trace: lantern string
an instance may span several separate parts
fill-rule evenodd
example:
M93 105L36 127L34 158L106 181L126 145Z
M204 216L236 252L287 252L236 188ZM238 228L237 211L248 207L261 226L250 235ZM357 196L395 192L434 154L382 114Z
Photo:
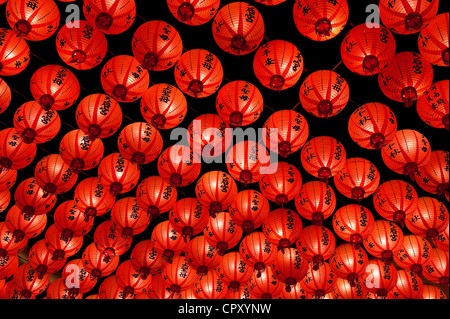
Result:
M340 62L338 62L338 64L331 70L333 71L343 62L341 58Z
M300 101L291 109L292 110L293 110L300 105Z

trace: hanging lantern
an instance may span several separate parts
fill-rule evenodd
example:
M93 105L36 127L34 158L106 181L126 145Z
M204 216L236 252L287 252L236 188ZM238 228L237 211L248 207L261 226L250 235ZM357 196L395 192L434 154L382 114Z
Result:
M26 263L19 266L16 272L13 277L13 282L21 297L20 299L30 299L40 294L46 290L49 284L49 275L45 275L43 278L39 279L37 275L38 275L35 269L33 269L30 263Z
M164 279L167 283L172 296L176 293L189 289L196 282L198 277L194 269L190 267L185 257L181 256L174 257L173 263L168 264L164 267L163 276Z
M301 256L296 248L289 247L283 251L283 250L278 251L277 256L272 266L272 269L276 278L280 281L285 284L285 291L290 292L295 285L299 282L305 277L308 270L308 262L304 259Z
M175 187L183 187L191 184L199 177L201 170L201 159L197 154L193 152L191 148L185 145L175 144L164 150L159 157L157 167L159 175L168 183Z
M161 254L163 259L168 263L171 264L175 257L180 255L185 249L187 244L183 237L180 233L175 230L170 221L166 220L165 221L158 223L152 231L151 235L151 239L155 249Z
M23 251L26 246L28 241L27 239L17 242L13 239L14 233L8 229L6 222L0 222L0 262L4 262L9 257L16 255L22 251Z
M449 221L449 214L447 209L443 203L436 199L431 197L419 197L418 202L417 209L408 216L405 220L405 224L410 231L417 236L426 237L429 239L434 239L441 233L445 231Z
M250 266L253 266L254 270L256 273L257 278L260 278L262 273L275 261L277 255L277 251L276 246L269 241L263 232L258 231L245 235L239 246L239 252L244 261Z
M136 5L134 0L120 0L116 1L102 0L83 0L83 13L89 23L94 26L100 31L106 34L114 35L122 33L131 27L136 17Z
M112 257L117 256L123 255L131 246L132 241L132 237L130 236L127 237L121 236L122 229L115 224L112 220L106 220L97 226L94 233L94 241L97 248L99 250L102 252L104 261L111 260Z
M71 131L64 135L59 144L59 153L62 158L75 174L79 174L83 170L89 170L98 165L103 157L104 151L104 146L102 140L100 139L91 140L88 134L86 134L81 130L77 129Z
M99 165L98 172L98 176L102 185L108 189L113 196L131 191L139 182L140 172L136 164L135 164L123 157L121 153L113 153L104 157Z
M323 226L310 225L304 228L300 235L299 239L296 243L297 249L302 257L311 262L313 268L312 269L316 271L323 265L325 261L329 259L334 252L336 245L336 241L334 236L332 232L327 228Z
M0 174L4 169L9 170L19 170L29 165L34 159L36 155L37 148L35 143L27 144L20 134L13 128L7 128L0 131Z
M270 213L270 206L268 201L263 194L255 190L247 189L239 192L235 197L229 209L231 215L234 222L239 226L247 233L250 233L261 226L263 222Z
M405 235L402 248L393 256L395 261L396 265L404 269L409 270L416 275L420 277L422 275L422 271L424 267L429 261L431 257L431 246L425 238L414 235Z
M11 94L11 90L9 86L4 80L0 78L0 114L4 112L9 106L11 102L12 97ZM2 63L0 59L0 64ZM0 32L1 34L1 30L0 28ZM1 69L0 72L1 74Z
M0 28L0 36L3 40L0 44L0 76L10 76L18 74L24 70L25 70L29 63L30 59L30 50L28 44L25 39L20 37L16 37L13 31L9 29L4 28Z
M70 240L66 241L61 238L62 236L61 232L59 232L53 223L45 232L45 241L49 251L52 255L52 260L63 260L70 257L74 256L81 248L83 244L83 237L74 237Z
M132 249L130 259L134 268L144 280L152 274L160 272L166 263L162 256L155 248L151 240L149 239L144 239L136 244Z
M82 294L79 294L75 297L71 297L70 292L70 290L66 285L63 278L58 278L50 283L47 289L46 294L47 299L53 300L66 299L82 299Z
M2 190L4 191L0 191L0 212L4 211L9 205L11 198L11 194L9 190Z
M301 287L301 280L294 285L289 287L291 288L289 292L286 291L286 289L282 289L281 293L279 296L280 299L289 299L287 300L296 299L306 299L306 294L302 288Z
M249 282L249 288L250 294L253 299L276 299L280 295L283 288L282 282L275 277L275 272L272 267L268 265L264 272L255 274L254 273Z
M448 37L449 29L449 12L439 14L431 18L428 25L420 32L418 40L418 45L420 53L426 60L434 65L443 66L449 66L449 41Z
M38 236L43 232L47 225L47 217L45 214L41 215L35 215L28 218L24 215L23 215L21 210L15 205L9 209L7 214L5 220L7 227L13 234L15 242L19 242L26 238L27 239L33 238Z
M422 134L414 130L407 129L397 131L393 140L382 148L381 151L383 161L389 169L399 174L409 175L412 181L414 181L419 168L420 168L428 164L431 153L431 148L428 139Z
M301 218L295 211L284 208L279 208L270 212L267 217L263 220L262 229L264 234L269 241L283 252L287 248L294 244L299 238L303 228L303 224Z
M140 276L138 272L134 269L130 260L126 260L119 265L116 271L116 275L117 283L119 287L123 292L122 298L125 299L130 295L133 296L147 290L147 288L151 283L152 276L145 279Z
M432 65L423 58L420 54L413 52L402 52L395 55L395 57L388 61L387 66L378 74L378 83L381 90L385 96L394 101L404 103L405 107L411 107L416 100L420 98L433 83L433 70Z
M242 228L238 226L234 222L230 213L225 211L216 213L216 218L209 218L208 223L204 229L203 234L208 242L218 250L218 254L222 256L230 249L236 246L241 240L243 233Z
M140 107L141 113L145 121L157 129L171 129L179 125L185 117L187 113L187 102L185 97L181 90L180 90L175 86L163 83L151 85L142 96L140 103Z
M220 264L216 269L221 276L222 280L226 285L231 292L236 292L246 285L252 276L253 272L253 268L248 265L241 256L239 252L234 252L226 253L221 259Z
M429 193L438 195L440 197L444 197L449 198L449 176L448 172L449 162L449 152L441 150L431 151L430 159L427 165L420 167L417 173L416 181L419 186L424 190Z
M350 94L349 85L343 77L333 71L325 70L321 70L312 73L306 77L300 88L299 95L302 107L310 114L320 118L328 118L339 114L348 103Z
M212 28L213 37L218 46L225 52L235 55L244 55L248 54L256 49L264 38L265 27L263 17L255 7L245 2L234 2L225 5L219 10L213 21Z
M222 257L218 253L216 248L207 242L204 235L200 235L191 239L187 245L185 252L185 256L189 266L196 270L197 274L201 277L210 275L214 270L220 264Z
M445 285L449 285L449 255L448 250L446 251L442 250L438 248L431 248L431 252L429 257L429 261L424 264L423 275L426 279L434 283Z
M19 266L19 258L17 254L13 255L6 255L2 260L1 258L0 269L0 280L4 285L5 283L5 279L6 279L14 275L15 272ZM2 296L2 289L4 293L5 285L2 288L2 283L1 283L0 284L0 299Z
M9 169L10 170L4 170L0 171L0 192L2 192L11 189L12 185L13 187L16 182L17 178L17 172L18 171Z
M63 268L67 261L67 257L60 260L52 260L52 253L49 249L46 243L45 239L41 239L31 246L28 253L28 259L31 266L35 269L37 273L38 279L42 279L46 274L49 275L54 273L58 271Z
M105 93L120 102L124 102L128 103L136 101L142 96L149 86L150 78L148 71L144 69L137 59L132 56L126 55L118 55L107 61L103 67L101 75L101 83Z
M370 259L364 275L362 279L365 284L365 289L370 293L375 294L374 299L385 299L387 296L389 291L393 289L396 286L398 277L398 272L394 265L383 262L381 259L376 258L374 259Z
M48 213L56 204L57 198L55 194L46 193L44 189L40 187L35 178L31 177L24 180L19 184L15 191L14 197L17 207L23 211L21 212L25 215L25 219L35 215L40 215Z
M366 103L355 110L350 116L348 126L348 131L351 138L357 145L366 149L379 149L394 139L397 128L397 120L394 112L385 105L377 102L370 103Z
M152 280L149 286L147 291L147 295L149 299L182 299L182 295L184 291L176 292L172 292L170 289L171 285L164 277L163 273L160 272L152 276ZM176 286L173 287L176 289Z
M53 110L45 111L40 105L40 104L34 101L30 101L23 104L18 108L14 114L13 123L14 127L18 133L22 135L23 140L28 144L35 143L44 143L53 139L59 132L61 125L61 121L57 112Z
M449 129L449 80L442 80L432 84L429 89L425 91L423 95L418 99L417 106L417 112L422 121L428 125L435 128L442 128Z
M396 49L396 42L392 33L385 27L375 23L371 23L371 26L365 23L353 27L347 34L341 44L340 49L342 60L348 69L354 73L359 75L368 76L378 74L395 55Z
M369 254L377 258L381 258L383 263L390 264L393 259L394 255L400 251L403 246L404 236L401 228L392 222L381 219L376 221L375 221L373 229L371 233L364 241L364 247Z
M257 78L263 86L269 89L277 91L288 89L297 83L303 71L304 63L302 55L295 45L287 41L281 40L272 40L259 47L255 54L253 61L253 69Z
M167 0L167 3L169 10L176 19L181 22L188 25L195 26L201 25L206 23L212 19L219 9L220 4L220 0L209 0L200 2L195 0Z
M372 195L378 188L380 181L380 175L378 170L374 164L364 158L354 157L346 160L344 168L335 175L333 179L336 189L343 195L349 198L359 201Z
M316 269L312 268L314 267L310 262L308 269L307 274L300 283L301 287L305 293L313 295L315 299L324 299L325 295L331 292L336 284L337 276L333 272L331 268L327 262L325 262Z
M286 1L287 0L254 0L257 2L267 6L274 6L282 3Z
M405 219L410 217L416 210L418 205L418 196L416 191L410 184L400 180L391 180L381 184L374 195L373 200L375 210L385 219L399 223L403 228Z
M445 251L445 250L449 250L449 226L448 223L446 229L435 238L434 237L433 242L437 248L438 248Z
M6 8L6 16L8 24L15 33L17 37L21 37L27 40L34 41L42 41L52 36L58 30L60 19L60 12L54 0L47 0L28 3L26 0L18 0L16 1L8 1Z
M410 271L401 269L398 272L398 277L397 282L394 288L390 290L388 294L387 299L422 299L423 293L423 283L421 278L415 274Z
M348 280L343 278L338 277L335 285L332 292L334 299L368 299L367 292L364 287L364 283L357 282L354 286L351 286Z
M141 233L146 230L150 222L147 212L141 209L135 197L126 197L116 201L114 205L111 210L111 220L121 231L121 236L126 238L137 235Z
M307 172L313 176L325 181L337 174L341 170L344 168L346 160L346 152L344 146L337 140L328 136L319 136L311 139L305 144L301 152L300 157L302 165Z
M108 50L108 44L105 35L92 25L84 20L76 20L65 24L61 27L56 36L56 49L63 62L72 67L78 70L86 70L94 68L102 62L105 57ZM76 27L72 27L75 25L79 25Z
M426 284L424 284L423 287L423 292L422 299L447 299L447 297L443 290L439 288L434 285Z
M80 85L76 75L67 68L57 65L52 64L50 65L46 65L36 70L33 74L30 80L30 90L35 100L39 102L43 109L47 111L51 109L57 111L67 109L75 103L80 94Z
M425 26L429 24L436 15L438 10L439 2L438 0L433 0L424 2L416 0L412 1L409 3L400 2L396 3L392 3L387 0L381 0L379 6L379 12L382 23L393 32L399 34L412 34L421 31Z
M98 138L105 138L110 136L120 129L123 117L120 105L112 97L102 94L91 94L82 99L76 109L75 118L78 126L84 133L89 135L90 140L93 141Z
M357 251L359 249L365 239L369 237L373 230L375 221L371 212L366 208L357 204L350 204L339 208L333 216L332 221L333 229L336 235L345 241L351 243Z
M214 270L208 271L208 273L197 280L192 287L193 293L196 299L224 299L228 292L228 290L219 274Z
M124 289L120 287L117 281L117 277L116 275L112 275L104 279L99 288L99 291L98 295L99 299L134 299L134 295L130 294L128 291L124 291Z
M75 200L67 200L59 205L54 212L53 216L55 228L61 233L61 238L66 241L70 241L74 237L78 237L86 235L93 227L94 223L93 219L86 221L83 213L75 204Z
M95 281L102 277L108 276L115 271L119 264L120 256L116 255L110 259L105 260L103 252L96 248L96 244L93 242L87 246L84 250L82 254L81 261L84 268L89 274L89 278L91 281Z
M177 200L177 191L175 187L166 182L159 176L150 176L141 181L136 188L136 199L141 209L146 210L148 215L154 218L160 214L167 212L172 208Z
M349 243L348 243L337 246L333 254L330 258L329 264L334 274L336 274L338 277L346 279L349 283L351 287L355 287L358 282L359 284L359 278L362 277L366 270L365 268L368 264L368 257L366 252L361 248L355 249L353 245Z

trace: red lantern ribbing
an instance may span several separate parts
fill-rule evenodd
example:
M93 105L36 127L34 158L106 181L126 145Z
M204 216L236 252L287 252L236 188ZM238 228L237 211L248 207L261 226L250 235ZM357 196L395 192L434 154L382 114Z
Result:
M145 210L141 209L135 197L126 197L116 201L114 205L111 210L111 219L114 223L120 230L121 236L126 238L137 235L141 233L146 230L150 222L150 220Z
M222 256L218 254L218 250L213 246L207 242L204 235L199 235L190 240L185 250L185 256L188 263L197 273L200 277L211 274L220 263L222 258Z
M423 293L423 282L420 276L411 272L411 271L400 269L398 272L398 277L397 282L394 288L390 290L388 294L387 299L422 299Z
M30 263L26 263L19 266L13 277L13 281L17 290L20 295L20 299L30 299L40 294L46 290L49 284L49 279L50 279L48 274L44 275L42 278L38 278L38 274L36 270L32 267Z
M28 44L25 39L20 37L16 37L13 31L9 29L4 28L0 28L0 36L3 40L0 44L0 76L10 76L18 74L24 70L25 70L29 63L30 59L30 50Z
M15 205L8 210L5 220L8 229L12 232L15 242L19 242L24 239L28 239L33 238L39 236L43 232L47 225L47 214L39 215L34 215L30 217L25 216L19 208Z
M428 240L422 237L414 235L405 235L402 248L394 255L394 260L396 265L406 270L409 270L417 276L421 276L425 266L428 264L432 255L431 252L432 247Z
M307 260L303 259L296 248L291 247L283 250L279 250L272 266L272 269L276 278L285 284L285 291L290 292L295 285L303 279L306 275L308 271L308 264Z
M396 286L398 277L398 272L394 265L385 263L380 259L377 258L369 260L369 261L362 279L365 284L365 289L369 292L375 295L375 299L385 299L390 291Z
M113 153L104 157L98 167L98 176L102 185L110 191L111 195L116 196L119 194L126 193L132 190L138 184L140 176L140 171L137 165L123 157L121 153Z
M225 211L217 213L215 218L209 218L208 224L206 226L203 231L205 238L210 244L218 249L218 253L223 256L228 250L236 246L241 240L243 234L243 230L234 222L230 213Z
M14 199L16 204L22 211L25 217L30 217L34 215L39 215L48 213L56 204L57 198L55 194L48 193L44 189L40 187L35 178L31 177L22 181L18 186L15 191L14 195Z
M246 233L250 233L261 226L263 222L270 212L270 207L268 201L263 194L255 190L246 189L248 190L243 190L236 195L229 209L231 215L234 222L243 229Z
M417 106L417 112L422 121L434 128L442 128L449 129L449 80L442 80L432 84L429 89L425 91L423 95L418 99Z
M186 241L192 237L201 233L208 223L209 219L209 213L206 207L201 204L196 198L184 198L179 200L174 204L169 213L169 219L171 224L177 232L181 233L183 237Z
M314 225L321 226L325 219L332 215L336 207L336 197L332 187L321 181L311 181L302 185L300 193L294 199L297 212L303 217L311 221Z
M156 225L151 234L151 239L155 249L161 254L163 259L168 263L171 264L173 260L183 252L185 251L187 244L183 237L181 233L177 232L170 222L171 221L166 220Z
M59 205L56 209L53 216L54 220L54 224L59 232L61 232L61 238L66 241L70 240L74 237L78 237L86 235L94 226L94 218L87 221L85 220L83 212L76 206L74 200L67 200Z
M405 220L406 227L415 235L432 239L437 237L440 233L444 232L449 222L449 213L443 202L431 197L419 197L418 202L417 209L412 212Z
M304 228L300 235L299 239L296 243L296 246L301 256L310 262L313 270L316 271L318 270L320 266L323 266L324 262L329 259L334 252L336 245L336 241L333 233L327 228L323 226L310 225Z
M177 189L165 181L159 176L150 176L141 181L136 188L136 198L141 209L146 210L148 215L154 218L160 214L167 212L172 208L177 200Z
M4 170L18 170L23 168L29 165L34 159L36 155L37 147L35 143L27 144L21 134L20 134L13 128L7 128L0 131L0 173Z
M167 3L169 10L176 19L184 24L192 26L196 26L201 25L206 23L212 19L219 9L220 4L220 0L209 0L205 1L191 0L167 0Z
M106 34L116 35L124 32L132 26L136 16L136 5L134 0L83 0L83 12L88 22L102 32Z
M336 283L337 277L333 272L327 261L319 266L318 266L316 270L311 262L308 267L308 271L306 275L300 283L301 288L303 289L306 294L310 294L315 299L324 299L327 293L330 293L333 289Z
M440 197L445 197L449 200L449 151L440 150L436 150L431 152L430 159L427 165L425 165L419 169L416 179L417 184L424 190L429 193L438 195Z
M363 248L355 249L353 245L349 243L348 243L337 246L333 254L330 258L329 264L333 272L339 277L347 280L351 287L355 287L359 282L359 278L363 276L366 270L365 268L368 264L368 258L367 254Z
M162 256L155 248L151 240L149 239L144 239L136 244L132 249L131 253L130 258L132 265L143 279L145 279L153 274L158 273L162 270L166 262L162 257Z
M279 248L283 252L287 248L296 243L299 238L303 228L303 224L301 218L295 211L284 208L279 208L270 212L263 222L262 227L263 232L266 237L271 243Z
M260 278L262 274L275 261L277 254L277 249L275 245L270 242L264 234L264 233L260 231L256 231L249 234L244 237L239 246L239 252L242 258L249 266L253 266L253 268L257 278Z
M0 78L0 114L4 112L9 106L11 102L12 97L11 94L11 90L9 86L4 80ZM0 31L1 33L1 28ZM0 72L1 74L1 69Z
M97 226L94 233L94 242L98 250L102 252L103 258L105 262L112 259L113 257L123 255L131 246L132 240L132 236L121 236L123 230L111 220L106 220Z
M109 275L115 271L119 264L120 256L115 256L110 259L104 260L103 252L96 248L96 244L93 242L86 247L82 253L81 262L84 268L88 272L90 281L96 281L101 277L105 277Z
M384 263L390 264L393 259L394 255L402 249L404 237L403 233L400 227L393 222L381 219L376 221L375 221L373 229L370 235L365 239L363 243L366 250L369 254L379 259Z

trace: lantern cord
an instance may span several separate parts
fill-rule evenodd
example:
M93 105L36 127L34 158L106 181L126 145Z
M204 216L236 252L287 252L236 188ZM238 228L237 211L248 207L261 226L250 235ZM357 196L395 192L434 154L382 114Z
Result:
M49 64L48 62L39 56L32 52L31 51L31 55L36 58L42 62L47 65L48 64Z
M341 58L340 62L331 70L333 71L343 62Z
M300 105L300 101L291 109L292 110L293 110L299 106Z
M136 18L137 17L145 22L148 22L148 20L147 20L140 15L138 14L136 14Z

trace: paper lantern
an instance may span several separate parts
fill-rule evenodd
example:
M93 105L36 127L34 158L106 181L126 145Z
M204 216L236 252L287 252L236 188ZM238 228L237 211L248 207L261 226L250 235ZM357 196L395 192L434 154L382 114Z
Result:
M231 215L234 222L239 226L247 233L250 233L261 226L263 222L270 213L270 207L268 201L263 194L255 190L247 189L239 192L235 197L229 209Z
M103 158L98 169L98 176L102 185L109 190L109 191L113 196L117 196L119 194L126 193L130 191L138 184L140 176L140 172L137 165L128 160L120 153L111 153Z
M174 257L173 263L168 264L164 267L163 276L164 280L168 283L168 287L172 294L181 292L188 289L193 286L196 281L198 277L194 269L189 266L185 257L181 256Z
M332 292L334 299L367 299L367 292L364 287L363 283L358 282L353 286L351 286L347 279L342 278L338 277L335 285Z
M67 200L59 205L56 209L53 215L54 224L58 231L61 232L61 238L66 241L70 240L74 237L78 237L86 235L94 226L94 220L92 219L86 221L83 213L75 204L75 200Z
M276 299L280 294L283 288L282 281L278 280L272 267L268 266L265 271L261 273L253 274L253 275L249 282L249 289L252 299Z
M9 106L11 102L12 97L11 94L11 90L8 84L2 79L0 79L0 114L4 112ZM1 33L1 29L0 31ZM1 69L0 71L1 73Z
M257 2L267 6L274 6L282 3L286 1L287 0L254 0Z
M164 277L163 273L161 272L152 276L152 280L147 291L147 295L149 299L183 299L183 291L178 292L174 292L170 290L171 285ZM177 288L175 286L172 288Z
M362 278L365 283L365 289L369 292L375 295L375 299L384 299L388 296L388 292L396 286L398 278L398 272L394 265L385 263L380 259L370 259L365 273Z
M3 283L5 283L5 279L10 277L14 275L15 272L19 266L19 259L17 255L6 255L5 257L1 257L0 270L0 278L2 278ZM2 296L1 294L5 292L6 285L7 283L1 288L0 289L0 297Z
M276 258L277 252L276 246L269 241L266 237L263 232L257 231L249 234L244 237L239 246L239 252L244 261L250 266L253 266L257 278L261 277L261 273L265 272L266 268L272 264Z
M19 133L13 128L7 128L0 131L0 173L4 170L18 170L23 168L29 165L34 159L36 155L37 148L35 143L27 144Z
M218 272L214 270L208 271L208 273L197 280L192 287L193 293L196 299L224 299L228 291L228 290Z
M151 239L155 249L160 253L165 261L170 264L173 262L174 258L180 255L185 249L187 244L183 237L180 233L175 230L170 221L167 220L162 222L158 223L152 231L151 235Z
M323 299L327 293L331 292L336 284L337 276L333 272L331 268L327 262L321 264L316 270L312 268L314 267L310 262L308 269L308 271L306 275L300 283L301 286L305 293L313 295L315 299Z
M419 34L418 43L419 50L422 56L428 61L434 65L443 66L449 66L449 41L448 37L449 27L449 12L445 13L439 14L432 18L429 23Z
M83 12L86 19L90 24L95 26L98 30L106 34L114 35L122 33L131 27L136 17L136 5L134 0L121 0L117 1L105 0L83 0Z
M79 259L73 259L67 263L61 273L61 276L64 280L66 286L69 290L69 298L75 298L79 295L86 293L93 289L97 282L97 278L91 278L88 272L84 266L83 260L78 258Z
M449 225L447 225L446 229L435 238L434 237L433 242L436 246L438 248L442 250L448 250L449 248Z
M341 245L337 246L333 254L330 258L329 264L334 274L336 274L338 277L346 279L349 283L351 287L355 287L358 282L359 284L359 278L362 277L366 269L365 269L368 264L368 257L366 252L361 248L355 249L353 245L349 243L346 243Z
M197 274L203 279L204 276L209 276L215 272L215 268L220 264L222 257L218 253L217 249L209 243L206 240L204 235L200 235L191 239L187 245L185 252L185 256L189 266L196 270Z
M166 262L162 257L162 256L155 248L151 240L149 239L145 239L135 244L132 250L130 257L133 266L142 278L145 279L152 274L160 272L164 266Z
M285 284L285 291L290 292L295 285L299 282L305 277L308 270L308 264L307 260L303 259L296 248L291 247L284 250L279 250L276 258L272 266L272 269L276 278Z
M29 217L23 215L21 210L14 204L7 212L5 220L7 228L12 232L15 242L19 242L26 238L27 239L33 238L39 236L43 232L47 225L47 217L45 214L41 215L36 215Z
M22 299L29 299L40 294L46 290L49 284L49 275L46 275L40 279L38 278L36 270L31 267L30 263L26 263L19 266L13 278L14 283Z
M148 277L145 279L140 276L138 272L134 269L130 260L126 260L119 265L116 271L116 278L118 286L123 290L123 294L122 298L124 299L130 295L133 296L147 290L147 289L151 282L152 277Z
M30 50L26 40L21 37L16 37L13 31L9 29L4 28L0 28L0 36L3 40L0 44L0 76L10 76L18 74L24 70L25 70L29 63L30 59Z
M47 274L48 275L52 274L58 271L63 268L67 261L67 257L60 260L52 260L52 253L49 249L46 243L45 239L40 239L30 247L28 254L28 259L31 266L36 270L38 278L41 279Z
M429 89L425 91L423 95L418 99L417 106L417 112L422 121L428 125L435 128L442 128L449 129L449 84L449 80L442 80L432 84Z
M135 295L130 295L130 293L119 286L116 275L112 275L104 279L99 288L99 292L98 295L99 299L133 299Z
M121 236L122 229L111 220L106 220L97 226L94 233L94 241L97 248L102 252L104 261L110 260L115 256L119 256L124 254L131 246L132 240L132 236Z
M418 185L424 190L429 193L438 195L440 197L444 197L449 198L449 176L448 172L449 162L449 152L441 150L431 151L430 159L427 165L420 167L417 173L417 177L415 179Z
M444 231L448 227L449 215L448 211L443 202L431 197L419 197L418 202L417 209L413 212L405 219L405 223L408 229L414 234L421 237L426 237L430 239L434 238Z
M381 219L376 221L375 221L373 229L370 235L365 239L363 243L366 250L369 254L376 258L380 258L383 263L389 264L393 259L394 255L402 249L403 245L404 236L401 228L392 222Z
M233 292L238 292L242 287L246 287L245 286L252 276L253 272L253 268L248 265L241 256L239 252L229 252L223 256L220 262L220 265L216 268L222 278L222 281L227 285L229 290Z
M329 259L334 252L336 245L336 241L334 236L332 232L327 228L323 226L310 225L304 228L300 235L299 239L296 243L297 249L302 257L309 261L312 266L314 271L317 271L321 265L323 265L326 260Z
M177 191L175 187L166 182L159 176L150 176L141 181L138 185L136 189L136 198L140 207L148 212L146 213L153 218L160 214L164 213L170 210L174 205L177 200Z
M81 248L83 244L83 237L74 237L69 240L64 240L61 231L60 233L54 224L46 229L45 236L45 240L49 250L52 255L52 260L61 260L74 256Z
M219 255L223 256L228 250L236 246L241 240L243 233L243 229L235 224L230 213L225 211L217 213L215 218L209 218L208 224L204 227L203 234L208 242L218 250Z
M212 19L219 9L220 4L220 0L209 0L200 2L193 0L167 0L167 3L169 10L176 19L181 22L187 25L194 26L201 25L206 23Z
M4 191L0 191L0 212L4 211L9 205L11 198L11 194L9 190L2 190Z
M422 275L422 271L424 267L429 261L432 255L431 250L432 248L430 244L425 238L414 235L405 235L402 248L394 255L394 260L396 265L404 269L409 270L416 275L420 277Z
M443 285L448 285L449 281L449 255L448 251L445 251L438 248L431 248L431 251L429 261L424 264L423 272L423 276L428 280L434 283L437 283Z
M8 229L6 222L0 222L0 261L2 262L7 261L8 257L16 255L22 251L26 246L28 241L27 239L17 242L13 239L14 233Z
M0 173L0 192L11 189L12 186L16 183L17 177L17 172L18 171L9 169L10 170L2 170Z
M295 211L284 208L279 208L270 212L267 217L263 220L262 229L264 234L269 241L283 251L295 243L299 238L303 228L303 224L301 218Z
M40 215L48 213L56 204L57 198L55 194L51 194L47 193L44 189L40 187L35 178L31 177L23 180L16 189L14 194L14 198L15 202L19 209L21 209L24 215L28 218L35 215Z
M126 238L137 235L141 233L146 230L150 222L147 212L141 209L135 197L126 197L116 201L114 205L111 210L111 220L117 227L121 229L121 236Z
M424 284L423 287L423 292L422 299L447 299L447 297L443 290L433 285L428 284Z
M96 280L101 277L105 277L109 275L115 271L118 268L120 256L115 256L110 259L105 260L102 250L97 249L95 243L93 242L86 247L83 252L81 259L83 266L89 274L90 280Z
M65 283L63 278L58 278L50 283L47 289L46 293L46 297L51 300L66 299L82 299L82 295L80 294L79 294L75 297L70 295L69 288L66 287Z
M397 282L394 288L389 291L387 299L422 299L423 293L423 283L421 278L415 274L410 271L401 269L398 272L398 277Z

